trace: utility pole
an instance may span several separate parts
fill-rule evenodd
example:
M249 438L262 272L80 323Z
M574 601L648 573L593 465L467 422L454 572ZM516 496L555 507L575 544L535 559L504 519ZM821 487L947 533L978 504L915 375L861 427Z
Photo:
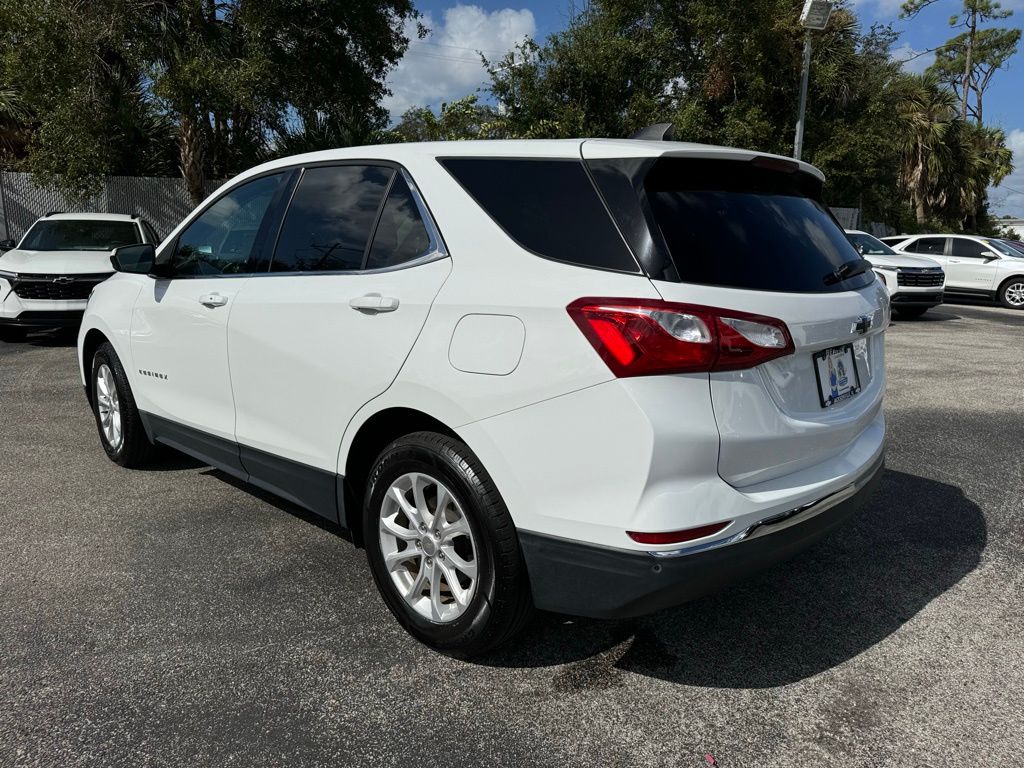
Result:
M802 157L809 74L812 47L811 34L814 30L824 30L833 9L833 3L826 0L806 0L799 20L805 31L798 118L796 126L793 157L798 160Z

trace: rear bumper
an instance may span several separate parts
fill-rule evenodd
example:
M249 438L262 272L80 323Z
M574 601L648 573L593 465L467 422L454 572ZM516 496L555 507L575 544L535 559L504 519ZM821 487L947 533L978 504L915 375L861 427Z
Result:
M77 327L82 321L84 310L62 310L60 311L24 311L13 317L5 317L0 314L0 326L27 329L35 329Z
M884 455L880 455L874 463L851 484L813 502L755 523L739 534L704 545L698 544L673 552L642 553L591 545L525 531L519 534L531 582L535 605L542 610L596 618L624 618L642 615L679 604L717 590L750 573L790 557L808 547L844 523L863 505L879 481L884 465Z

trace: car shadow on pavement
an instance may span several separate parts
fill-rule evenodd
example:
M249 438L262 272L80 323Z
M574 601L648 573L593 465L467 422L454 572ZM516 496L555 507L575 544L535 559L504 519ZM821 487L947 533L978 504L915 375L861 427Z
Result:
M922 315L915 317L909 317L900 315L898 311L893 313L892 321L895 323L912 323L910 324L943 322L953 320L961 320L961 316L948 311L947 312L945 307L942 309L932 309Z
M988 537L982 510L955 486L900 472L887 470L876 493L855 520L807 552L711 596L641 619L613 623L544 614L509 648L476 663L506 667L566 665L555 674L554 686L567 691L621 684L620 675L630 672L688 685L721 688L765 688L790 684L839 665L884 640L935 598L951 588L977 566Z

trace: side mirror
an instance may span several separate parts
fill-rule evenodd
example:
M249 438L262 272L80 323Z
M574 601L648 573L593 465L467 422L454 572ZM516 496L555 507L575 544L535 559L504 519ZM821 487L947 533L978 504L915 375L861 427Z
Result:
M135 244L115 249L111 258L111 263L116 271L134 274L151 274L155 260L155 248L153 244Z
M13 249L17 243L12 239L5 239L0 242L0 251L5 251Z
M982 254L985 262L986 263L1001 259L1000 255L992 251L987 251Z

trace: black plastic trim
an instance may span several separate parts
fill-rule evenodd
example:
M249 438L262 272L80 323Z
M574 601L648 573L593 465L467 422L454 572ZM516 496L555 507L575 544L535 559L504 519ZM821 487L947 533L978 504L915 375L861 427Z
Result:
M284 458L240 444L239 449L241 464L248 474L248 482L307 509L332 522L339 522L338 476L333 473Z
M80 325L85 310L69 310L67 311L24 311L12 318L0 318L0 325L7 327L24 328L62 328Z
M339 475L227 440L152 414L140 411L141 420L151 441L166 445L212 466L234 477L263 489L345 527L346 519L344 512L343 477Z
M520 530L519 537L530 578L536 608L554 612L596 618L626 618L644 615L694 599L718 590L747 575L796 554L838 528L860 509L880 480L885 463L881 462L856 495L802 522L777 531L711 550L669 558L656 558L647 553L601 547Z

